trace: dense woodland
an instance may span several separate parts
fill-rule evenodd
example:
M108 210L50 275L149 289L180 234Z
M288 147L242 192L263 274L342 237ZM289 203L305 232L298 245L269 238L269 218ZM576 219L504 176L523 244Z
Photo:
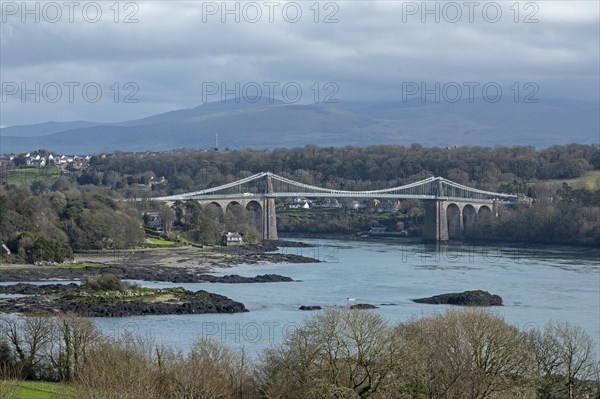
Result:
M226 343L204 337L184 352L129 335L116 339L102 335L90 320L65 316L0 317L0 399L14 398L19 379L61 381L65 391L78 398L163 399L213 398L218 399L338 399L342 398L403 399L556 399L597 398L600 394L599 371L593 340L581 328L566 322L551 322L544 327L521 329L507 323L497 314L471 309L421 316L394 325L368 310L331 309L320 312L283 335L282 342L272 345L257 358L228 349ZM235 336L243 342L244 336Z
M544 149L529 147L479 147L427 148L416 144L409 147L393 145L363 147L307 147L264 151L252 150L182 150L159 153L120 153L92 156L87 166L81 170L67 170L62 174L17 187L4 182L0 187L0 238L21 261L61 261L72 256L72 250L134 247L144 240L142 212L159 211L168 223L162 230L172 236L180 235L195 242L216 243L224 230L243 231L248 241L257 240L258 232L256 210L234 209L224 217L208 207L202 208L193 203L179 203L172 209L161 209L160 204L144 202L138 203L118 201L123 198L143 198L197 190L229 182L264 171L270 171L303 183L347 190L369 190L404 184L435 175L477 188L502 192L526 194L535 200L531 207L518 207L502 212L499 218L479 224L467 232L467 238L592 245L600 245L600 181L583 188L560 183L561 179L576 179L591 171L600 170L600 147L588 145L555 146ZM400 212L385 217L360 213L349 209L346 202L338 212L300 215L282 212L278 221L281 232L352 233L374 226L384 226L393 230L408 229L411 235L419 236L423 212L418 201L403 201ZM21 166L4 162L2 176L17 172ZM21 156L13 161L21 164Z
M144 235L137 212L134 208L124 206L106 197L81 190L50 191L34 194L28 189L7 185L0 185L0 239L13 253L17 260L28 262L62 262L72 258L73 250L92 249L120 249L140 245L144 239Z

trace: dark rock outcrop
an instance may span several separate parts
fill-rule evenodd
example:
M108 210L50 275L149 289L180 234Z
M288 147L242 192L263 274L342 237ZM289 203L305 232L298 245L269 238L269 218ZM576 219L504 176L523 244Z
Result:
M31 295L36 295L48 293L53 292L64 292L75 291L80 289L79 285L74 283L66 284L49 284L39 285L24 283L19 283L11 285L4 286L0 286L0 294L8 294Z
M299 310L308 311L316 310L320 310L322 309L321 306L313 305L303 305L299 307Z
M431 304L447 304L465 306L503 306L503 300L499 295L491 294L487 291L477 290L473 291L465 291L461 293L449 293L425 298L413 299L413 302Z
M233 284L242 283L259 283L282 282L290 282L294 281L292 278L285 276L273 274L258 275L254 277L244 277L237 275L233 275L217 276L206 274L198 275L203 281L215 283L229 283Z
M358 309L374 309L378 308L377 306L370 304L356 304L349 307L353 310Z

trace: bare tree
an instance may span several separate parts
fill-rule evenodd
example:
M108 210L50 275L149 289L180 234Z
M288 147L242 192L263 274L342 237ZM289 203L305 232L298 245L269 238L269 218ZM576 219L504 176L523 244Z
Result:
M86 358L85 365L76 378L76 386L77 397L83 397L87 399L164 399L252 399L257 397L255 386L243 356L237 354L213 341L200 340L187 355L169 348L157 347L147 340L133 338L118 342L105 342L93 348Z
M541 388L551 392L555 388L566 394L567 398L572 399L579 396L581 390L585 389L586 381L598 378L597 373L598 362L592 338L580 327L566 322L551 322L547 324L543 333L536 331L532 332L530 336L536 350L536 357L539 371L546 384Z
M254 398L256 391L255 386L250 375L244 355L233 352L215 341L202 339L196 343L189 354L185 355L171 351L163 352L159 358L159 369L160 377L156 380L161 382L158 385L159 397L168 397L174 399L201 398L206 399L233 399Z
M62 381L71 381L82 369L88 353L94 345L98 345L103 341L103 337L99 330L96 328L91 320L69 315L54 318L55 326L53 340L49 355L52 365L57 374L57 377Z
M517 396L522 397L534 397L535 393L532 386L534 354L526 335L507 323L498 315L477 310L456 311L452 310L442 314L419 318L400 326L400 334L404 335L411 349L410 367L405 368L407 385L410 389L405 397L476 399Z
M28 379L33 379L40 378L46 370L46 354L52 339L53 331L52 321L48 316L24 316L5 318L0 319L0 333L9 344L16 357L17 365L21 369L23 378Z
M269 398L358 398L379 397L378 392L384 392L394 380L393 375L395 371L402 363L402 346L391 328L379 315L365 311L330 309L306 321L304 326L295 331L281 346L266 351L262 361L260 376L265 394Z
M154 383L155 369L152 363L152 345L140 339L127 339L118 342L107 340L94 347L88 352L84 366L77 375L75 390L78 397L89 399L150 399L159 398Z

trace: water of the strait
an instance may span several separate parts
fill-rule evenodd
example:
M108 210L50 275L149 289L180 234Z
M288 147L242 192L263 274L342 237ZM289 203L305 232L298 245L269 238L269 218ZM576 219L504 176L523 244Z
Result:
M381 306L374 310L393 323L406 320L411 317L443 311L448 306L416 304L411 299L451 292L479 289L500 295L504 300L504 306L489 309L504 316L505 320L523 329L542 328L549 320L567 320L584 328L599 345L600 339L600 262L595 251L572 249L527 249L510 247L460 246L429 246L376 241L301 240L315 244L315 248L288 248L281 251L319 258L323 263L245 265L219 270L217 274L238 274L244 276L273 273L291 277L298 282L284 283L224 284L214 283L175 284L159 282L140 282L143 286L154 287L182 286L191 290L204 290L224 295L244 303L251 312L235 314L212 314L165 316L146 316L111 319L96 319L96 323L108 334L118 337L127 331L153 338L156 343L170 345L186 350L200 337L216 339L233 348L242 348L255 355L269 345L279 342L313 312L298 311L300 305L318 305L324 307L346 307L355 303L366 303Z

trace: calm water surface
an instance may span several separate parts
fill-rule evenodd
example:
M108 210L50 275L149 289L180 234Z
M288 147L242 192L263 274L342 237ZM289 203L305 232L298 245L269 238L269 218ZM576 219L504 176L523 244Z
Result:
M302 240L314 244L317 248L288 248L281 251L315 257L324 263L246 265L220 270L217 274L238 274L244 276L271 273L286 275L301 281L290 283L237 284L200 283L174 284L159 282L140 282L143 286L154 287L182 286L191 290L205 290L224 295L244 303L251 312L239 314L159 316L95 319L98 326L111 336L120 336L128 331L152 338L158 343L176 346L185 351L200 337L214 338L234 348L243 348L253 355L273 343L277 343L312 313L298 310L300 305L312 305L345 307L352 303L387 304L374 311L391 321L402 321L414 316L443 311L447 306L416 304L410 299L452 292L480 289L503 296L505 306L492 308L508 321L522 328L541 328L550 320L567 320L584 328L596 341L600 343L600 263L596 253L574 250L523 249L507 247L433 246L367 241L315 240ZM347 302L348 297L355 298L357 302Z

